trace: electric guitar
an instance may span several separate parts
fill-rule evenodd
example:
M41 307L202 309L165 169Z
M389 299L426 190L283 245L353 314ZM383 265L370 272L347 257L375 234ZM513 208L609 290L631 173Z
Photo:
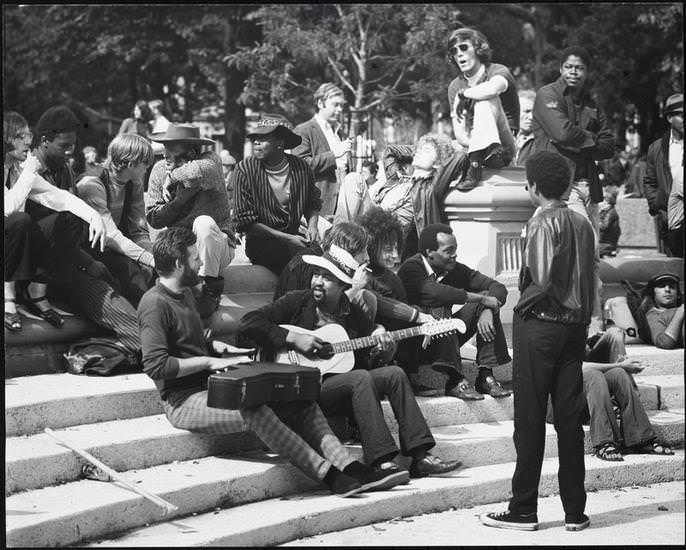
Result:
M316 336L327 343L322 353L317 356L307 356L295 350L280 350L273 362L295 365L315 367L319 369L322 375L329 373L344 373L350 371L355 365L354 351L360 349L371 347L379 343L380 335L362 337L350 340L346 330L340 324L327 324L313 331L290 325L279 325L289 331ZM466 329L464 322L460 319L451 318L438 320L408 328L385 333L395 341L418 336L439 337L452 333L459 332L464 333Z

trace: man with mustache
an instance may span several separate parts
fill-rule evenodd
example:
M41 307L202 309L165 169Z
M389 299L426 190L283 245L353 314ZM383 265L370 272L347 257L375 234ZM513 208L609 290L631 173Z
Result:
M220 341L207 341L191 290L199 281L198 271L202 263L193 231L183 227L173 227L161 232L152 247L159 280L142 298L137 311L142 343L143 370L157 385L167 418L174 427L195 432L214 434L229 434L243 431L246 425L265 443L310 477L326 486L335 494L345 497L367 490L386 488L388 484L387 474L374 473L352 457L333 433L317 404L311 401L284 403L274 409L267 404L235 410L207 407L207 380L210 375L230 365L232 360L220 357L224 351L238 352L251 350L240 350Z
M251 339L271 354L286 347L309 356L326 357L327 343L314 334L302 333L278 326L284 324L293 325L311 331L331 323L341 324L351 339L364 336L378 336L378 342L373 348L355 351L355 367L348 372L324 375L319 402L323 412L328 416L344 415L353 418L358 426L366 462L377 474L387 476L389 486L409 481L409 477L420 477L445 473L457 469L461 464L458 460L444 461L428 452L435 445L435 441L415 399L409 379L401 367L385 364L393 357L396 347L382 325L374 325L371 318L356 304L349 300L346 293L357 275L350 266L357 264L351 255L333 244L322 256L304 255L303 260L314 267L310 289L291 291L273 303L244 315L239 326L239 332ZM399 450L386 424L380 401L385 395L388 399L399 424ZM404 455L412 458L409 474L392 461L400 450Z

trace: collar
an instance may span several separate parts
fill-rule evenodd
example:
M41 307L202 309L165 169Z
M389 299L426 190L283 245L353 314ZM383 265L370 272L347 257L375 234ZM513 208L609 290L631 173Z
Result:
M43 152L40 148L32 149L32 152L39 161L41 166L38 168L37 173L40 174L50 171L47 160Z
M673 131L670 131L669 135L670 135L669 143L672 144L683 144L683 134L681 138L676 138Z
M446 274L445 274L438 276L429 263L427 259L424 255L420 253L427 275L428 275L430 279L432 275L436 277L436 281L440 281L444 278Z
M156 285L162 292L177 300L183 299L184 295L184 289L180 292L176 292L171 289L167 286L158 278Z
M336 126L335 127L317 113L315 113L314 117L315 119L322 128L323 129L331 129L335 135L340 127L340 124L336 124Z
M337 319L341 319L346 317L350 314L351 310L351 303L347 295L344 291L341 295L337 308L336 312L331 312L323 310L326 314ZM314 306L315 310L320 309L318 305L314 300L312 295L313 293L311 289L310 289L308 297Z
M482 77L486 70L486 66L482 63L480 67L474 75L467 77L467 75L463 73L464 76L467 81L474 81L479 79Z
M555 88L563 95L572 95L572 90L565 82L561 75L554 83ZM579 100L584 103L589 96L590 98L588 90L585 86L580 93Z

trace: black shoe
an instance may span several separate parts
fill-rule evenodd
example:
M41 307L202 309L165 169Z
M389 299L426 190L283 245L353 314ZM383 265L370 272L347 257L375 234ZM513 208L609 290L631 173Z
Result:
M501 144L492 144L487 150L486 154L483 161L483 165L495 169L500 169L508 165L512 161L510 153L503 148Z
M484 379L477 379L475 387L478 392L482 394L488 394L495 398L506 397L512 394L511 392L503 388L501 384L492 376L488 376Z
M360 491L387 490L397 485L409 482L409 471L399 469L387 466L383 468L380 466L376 468L369 468L356 460L345 468L343 473L357 480L361 483L361 487Z
M456 189L460 191L469 191L477 187L481 181L482 173L482 168L480 163L476 161L470 161L470 165L463 180L456 185Z
M580 531L590 526L590 520L588 516L584 514L567 514L565 517L565 527L567 531Z
M481 522L487 526L508 529L528 531L533 531L538 529L538 521L536 513L525 515L514 514L509 511L504 512L483 514L480 517Z
M484 396L476 391L469 383L466 379L464 379L452 387L446 385L445 395L454 397L465 400L483 400Z
M413 460L410 467L410 478L418 478L442 474L455 470L463 464L459 460L445 461L433 455L427 454L425 457L419 460Z
M418 397L433 397L438 396L439 392L438 389L428 387L418 383L411 383L412 390L414 395Z
M322 482L335 494L342 497L349 497L362 491L362 483L357 479L344 473L332 466Z
M372 472L379 473L385 475L387 481L382 484L374 486L371 490L386 490L395 486L409 483L411 477L409 472L401 468L395 463L391 461L384 462L372 468Z

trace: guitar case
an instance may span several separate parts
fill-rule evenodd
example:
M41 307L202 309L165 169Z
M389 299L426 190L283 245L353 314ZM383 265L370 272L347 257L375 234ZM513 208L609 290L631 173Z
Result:
M208 407L235 410L257 406L266 403L285 403L303 400L318 400L320 392L320 370L312 367L266 362L255 362L228 368L228 372L214 373L208 377L208 394L207 403Z

